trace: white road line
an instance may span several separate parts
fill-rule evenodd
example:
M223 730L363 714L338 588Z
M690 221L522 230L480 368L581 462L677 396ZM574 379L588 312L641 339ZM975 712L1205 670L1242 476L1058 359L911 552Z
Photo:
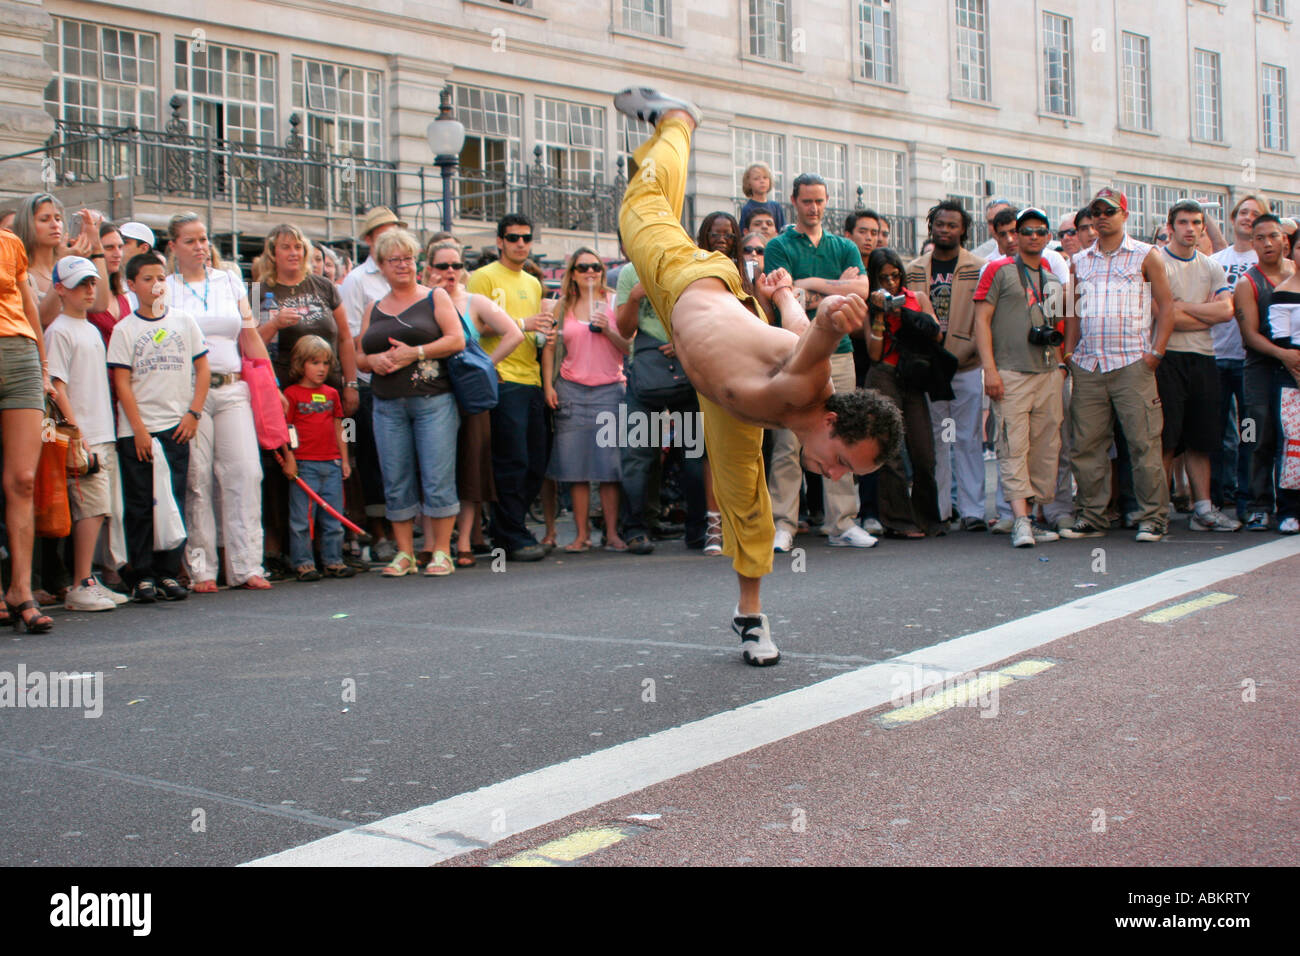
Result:
M1287 538L1168 571L1020 619L954 639L805 687L393 816L244 864L259 866L409 866L434 864L770 743L879 706L949 678L980 670L1068 635L1105 623L1300 553L1300 538Z

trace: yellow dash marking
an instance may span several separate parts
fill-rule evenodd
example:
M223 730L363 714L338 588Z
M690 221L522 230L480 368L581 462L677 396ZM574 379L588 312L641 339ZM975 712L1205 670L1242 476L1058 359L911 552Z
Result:
M998 673L1016 678L1032 677L1054 666L1053 662L1038 660L1024 660L1000 669Z
M554 866L576 860L623 841L631 834L624 829L604 827L585 829L498 862L492 866L521 867Z
M923 700L887 712L878 718L883 724L894 724L918 721L956 706L972 706L995 689L1011 683L1014 678L997 673L988 673L933 693L925 691Z
M1238 596L1217 592L1213 592L1203 596L1150 613L1140 618L1141 621L1155 623L1168 623L1204 609L1226 603L1235 600Z

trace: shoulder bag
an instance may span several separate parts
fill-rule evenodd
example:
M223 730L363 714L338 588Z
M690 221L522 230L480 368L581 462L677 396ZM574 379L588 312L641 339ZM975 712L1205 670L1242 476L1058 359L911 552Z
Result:
M498 379L497 371L490 357L472 335L463 316L458 313L466 343L464 349L446 359L446 366L453 393L462 413L467 416L494 409L499 402ZM430 307L434 307L432 291L430 297Z

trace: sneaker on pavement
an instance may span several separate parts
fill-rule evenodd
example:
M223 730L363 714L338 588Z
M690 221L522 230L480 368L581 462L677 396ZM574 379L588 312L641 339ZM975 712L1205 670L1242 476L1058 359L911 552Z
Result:
M1280 534L1288 535L1300 533L1300 520L1294 517L1288 517L1280 522L1277 529Z
M540 544L532 543L516 549L508 553L508 559L512 561L526 562L539 561L546 557L547 552Z
M1059 531L1060 537L1071 539L1103 537L1106 532L1081 518L1068 527L1061 527Z
M1236 532L1243 526L1241 522L1226 515L1218 509L1212 509L1204 515L1193 513L1189 519L1189 531Z
M130 599L127 595L122 594L109 588L97 579L92 578L93 582L91 589L112 601L116 607L129 603Z
M172 601L179 601L187 599L190 593L189 589L182 585L175 578L163 578L158 581L157 588L158 592L165 600Z
M1267 513L1263 512L1254 512L1248 515L1247 522L1244 528L1248 531L1267 531L1269 527L1269 517Z
M852 525L841 534L828 536L828 544L832 547L840 547L869 548L876 546L878 539L874 536L856 525Z
M374 563L387 564L391 562L396 557L397 551L394 544L391 540L385 539L371 546L371 558Z
M1013 530L1010 544L1015 548L1034 547L1036 543L1031 520L1028 516L1015 518L1013 522Z
M65 608L72 611L102 611L115 610L117 606L113 600L102 593L94 586L97 582L93 579L88 579L90 583L82 582L70 589L65 600Z
M1138 526L1137 532L1134 539L1139 542L1157 542L1163 539L1164 534L1157 526L1150 522L1141 522Z
M1015 523L1013 518L1007 517L997 519L990 529L992 534L1005 535L1009 535L1013 533Z
M785 553L790 551L793 545L793 537L789 532L783 529L776 529L773 541L773 552Z
M742 651L745 662L754 666L769 666L778 663L781 654L771 639L768 617L764 614L752 615L741 615L737 606L733 613L732 628L742 638Z
M137 583L133 589L132 598L135 602L143 604L154 603L158 600L158 595L157 590L153 581L149 579L143 579Z
M1036 543L1048 543L1060 540L1060 534L1051 528L1037 522L1031 521L1033 531L1033 535Z
M885 533L884 527L877 518L868 517L863 519L861 523L863 530L873 535L879 536Z
M961 517L961 528L966 531L977 532L987 531L988 527L987 523L983 518L977 517Z
M702 114L696 106L688 101L669 96L657 90L647 87L632 87L623 90L614 96L614 106L618 111L656 126L660 118L667 112L674 110L683 110L690 114L697 128L702 124Z

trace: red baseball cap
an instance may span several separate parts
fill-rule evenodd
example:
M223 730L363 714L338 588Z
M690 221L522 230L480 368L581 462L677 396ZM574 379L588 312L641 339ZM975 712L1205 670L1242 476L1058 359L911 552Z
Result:
M1103 201L1125 213L1128 213L1128 204L1126 195L1122 192L1109 187L1105 187L1097 192L1092 202Z

